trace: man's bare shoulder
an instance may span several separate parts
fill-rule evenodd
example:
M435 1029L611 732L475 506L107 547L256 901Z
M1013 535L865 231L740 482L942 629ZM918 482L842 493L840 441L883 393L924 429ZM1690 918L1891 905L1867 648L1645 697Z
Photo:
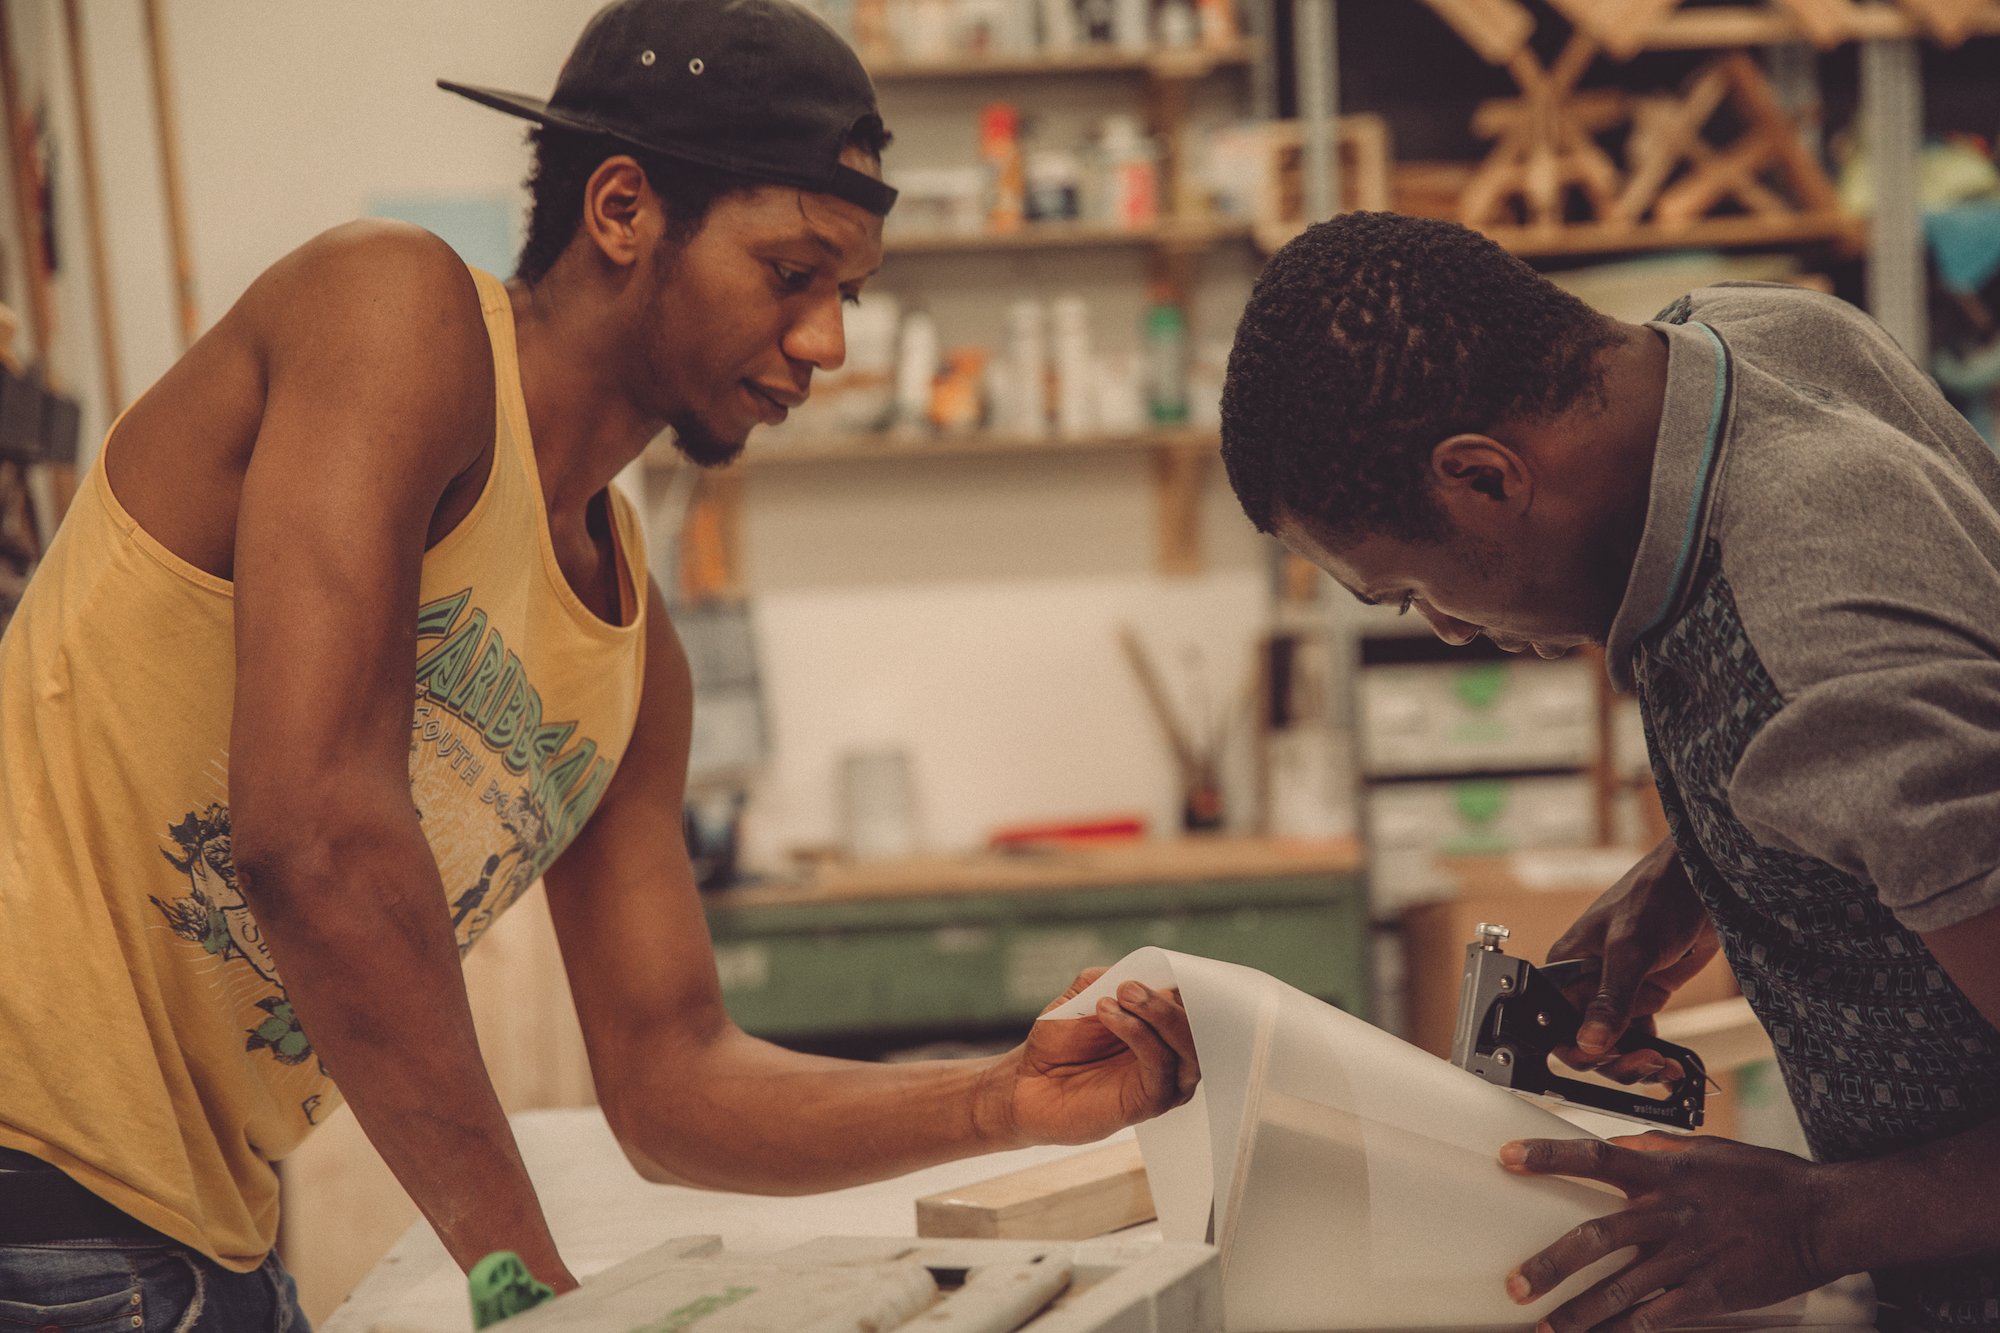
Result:
M494 367L478 289L464 262L440 237L401 222L370 220L343 224L313 238L273 264L248 289L229 318L260 363L268 390L275 395L286 384L301 385L324 405L328 392L351 393L404 416L431 438L444 436L476 455L490 439Z
M274 334L308 322L318 326L305 332L317 341L349 331L374 335L453 334L452 342L478 342L483 356L486 342L478 292L467 266L444 240L416 226L387 220L363 220L344 224L317 235L274 263L247 290L236 312L256 327Z

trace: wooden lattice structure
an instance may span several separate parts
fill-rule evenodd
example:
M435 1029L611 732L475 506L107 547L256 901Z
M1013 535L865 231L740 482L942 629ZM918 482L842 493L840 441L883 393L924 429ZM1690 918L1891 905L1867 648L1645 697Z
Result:
M1443 212L1517 250L1550 253L1643 249L1666 245L1794 245L1817 241L1857 244L1861 227L1839 210L1835 188L1761 66L1741 48L1797 41L1828 47L1851 41L1908 38L1954 45L1971 36L2000 32L2000 0L1771 0L1766 4L1689 5L1683 0L1550 0L1564 41L1551 61L1538 54L1555 48L1536 39L1538 17L1519 0L1424 0L1480 57L1510 73L1519 93L1478 107L1472 128L1492 145L1483 161L1454 183L1450 203L1408 211ZM1647 93L1582 86L1592 64L1657 49L1718 51L1678 92Z
M1552 6L1614 59L1627 59L1643 50L1723 48L1803 40L1825 49L1860 40L1910 37L1955 47L1971 36L2000 33L2000 0L1769 0L1768 4L1686 5L1683 0L1550 0ZM1486 60L1500 66L1525 49L1535 29L1535 18L1521 0L1423 0Z

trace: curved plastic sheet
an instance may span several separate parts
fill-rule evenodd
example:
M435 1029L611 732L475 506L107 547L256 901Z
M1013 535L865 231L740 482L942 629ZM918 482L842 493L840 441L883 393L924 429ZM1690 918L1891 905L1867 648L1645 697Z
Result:
M1613 1256L1530 1307L1516 1306L1503 1291L1504 1278L1518 1263L1584 1220L1618 1210L1623 1196L1589 1182L1512 1175L1498 1166L1497 1149L1512 1138L1591 1138L1589 1131L1259 972L1232 964L1147 947L1133 953L1044 1021L1082 1016L1126 979L1181 991L1203 1070L1203 1085L1189 1103L1139 1128L1138 1136L1166 1240L1212 1240L1222 1249L1226 1324L1231 1333L1292 1333L1305 1330L1522 1329L1628 1260L1630 1250ZM1869 1323L1873 1306L1815 1294L1739 1321L1761 1325Z

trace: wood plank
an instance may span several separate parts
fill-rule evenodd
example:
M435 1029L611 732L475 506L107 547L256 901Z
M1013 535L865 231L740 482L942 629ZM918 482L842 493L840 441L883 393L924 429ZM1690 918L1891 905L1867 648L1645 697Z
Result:
M928 1238L1087 1239L1153 1220L1157 1215L1137 1142L1128 1140L1053 1163L1005 1174L958 1189L916 1200L916 1235Z
M1531 13L1516 0L1425 0L1429 7L1483 58L1492 64L1503 65L1523 50L1533 34L1535 22Z
M1810 37L1791 16L1782 11L1753 6L1683 9L1666 17L1647 35L1642 46L1649 50L1702 49L1775 45L1808 41ZM1880 5L1857 7L1850 23L1852 40L1892 39L1923 36L1922 26L1907 13ZM1969 36L2000 34L2000 5L1989 4L1987 8L1964 19L1964 31Z
M1164 839L1109 847L918 857L889 861L824 863L801 883L736 888L714 900L720 905L738 907L965 894L1059 892L1153 884L1184 884L1226 879L1351 874L1359 870L1362 860L1356 839L1276 839L1219 836Z
M1782 218L1749 215L1699 219L1682 227L1651 224L1588 223L1556 227L1484 226L1479 229L1509 251L1527 258L1702 247L1776 247L1822 242L1856 252L1865 243L1866 223L1838 214L1801 214Z
M1972 26L1988 8L1988 0L1900 0L1902 7L1913 16L1932 40L1950 49L1963 43L1972 33Z

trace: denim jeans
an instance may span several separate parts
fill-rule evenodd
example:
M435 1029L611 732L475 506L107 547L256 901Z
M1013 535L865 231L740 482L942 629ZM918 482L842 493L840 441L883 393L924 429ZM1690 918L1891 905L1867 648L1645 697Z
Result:
M180 1245L162 1239L154 1242L101 1240L0 1244L0 1333L115 1333L312 1333L298 1302L295 1285L274 1254L251 1273L235 1273Z

